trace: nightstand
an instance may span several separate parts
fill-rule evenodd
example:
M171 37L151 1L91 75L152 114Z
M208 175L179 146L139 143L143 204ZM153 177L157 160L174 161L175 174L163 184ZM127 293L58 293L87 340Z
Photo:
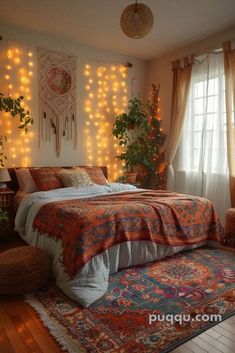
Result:
M13 201L15 192L9 189L0 189L0 208L8 213L9 220L0 224L0 235L1 237L7 235L9 235L14 232L14 220L15 214L13 205Z

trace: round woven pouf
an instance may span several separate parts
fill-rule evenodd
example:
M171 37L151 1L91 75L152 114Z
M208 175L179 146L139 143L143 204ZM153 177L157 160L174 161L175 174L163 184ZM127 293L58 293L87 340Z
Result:
M10 295L15 295L29 293L34 291L38 289L46 284L49 278L50 274L50 258L45 252L38 248L30 246L20 246L0 253L0 293Z
M227 245L235 247L235 208L231 208L226 211L225 225L225 236L224 243Z

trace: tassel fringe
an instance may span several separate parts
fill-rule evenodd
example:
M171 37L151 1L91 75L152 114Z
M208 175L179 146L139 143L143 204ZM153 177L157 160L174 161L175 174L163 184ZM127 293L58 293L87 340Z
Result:
M44 325L47 327L50 333L55 339L61 347L63 351L70 353L86 353L87 351L86 349L81 346L79 342L72 337L67 331L67 329L62 326L55 318L53 318L48 314L43 306L36 298L33 294L30 294L25 296L25 302L29 304L36 311Z

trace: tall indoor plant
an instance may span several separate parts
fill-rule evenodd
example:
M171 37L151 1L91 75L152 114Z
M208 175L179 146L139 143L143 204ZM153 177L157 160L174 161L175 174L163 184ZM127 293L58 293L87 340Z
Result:
M145 109L139 98L134 98L129 101L128 106L127 113L122 113L116 117L115 122L113 126L112 133L119 141L120 146L124 147L124 151L120 155L115 157L125 162L126 176L126 182L135 182L137 173L134 171L134 167L139 165L143 163L144 156L143 153L143 144L150 127L148 123L147 116Z
M161 120L159 117L159 109L158 105L159 99L159 86L152 85L151 99L146 106L142 104L139 98L134 98L129 101L127 113L123 113L117 116L113 128L112 133L119 141L119 145L123 146L124 150L117 158L124 161L127 172L127 176L126 181L130 182L129 176L128 172L132 172L136 169L141 169L141 178L143 181L143 186L149 186L156 187L161 182L163 177L162 168L164 164L164 154L163 147L165 142L166 136L163 132L161 126Z

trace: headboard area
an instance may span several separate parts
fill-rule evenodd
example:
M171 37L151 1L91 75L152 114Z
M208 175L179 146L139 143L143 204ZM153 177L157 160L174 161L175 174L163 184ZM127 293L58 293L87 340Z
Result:
M15 169L20 169L20 167L15 167L17 168L8 168L9 173L11 178L11 181L7 183L8 187L12 190L16 192L17 190L18 192L19 187L15 171ZM108 178L108 171L106 166L102 166L99 168L101 168L105 177ZM67 169L72 167L67 166L64 167L64 166L60 168L62 168ZM34 168L38 168L36 167L29 167L29 169ZM79 166L82 167L86 167L84 166ZM39 168L44 168L42 167L41 167Z

